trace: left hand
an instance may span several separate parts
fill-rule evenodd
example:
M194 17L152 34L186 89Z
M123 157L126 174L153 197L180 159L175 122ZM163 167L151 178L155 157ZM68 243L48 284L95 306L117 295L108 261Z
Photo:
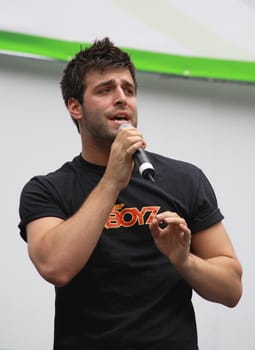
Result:
M188 258L190 253L191 237L191 232L187 225L185 220L178 215L178 214L174 212L166 211L155 216L150 226L151 233L155 243L157 247L161 252L163 254L168 257L171 263L177 267L182 265L186 262Z

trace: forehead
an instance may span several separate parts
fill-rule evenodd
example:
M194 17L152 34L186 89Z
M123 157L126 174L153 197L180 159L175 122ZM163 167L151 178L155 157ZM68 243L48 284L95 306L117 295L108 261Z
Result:
M92 70L90 71L86 74L85 82L86 88L91 87L103 84L109 81L118 83L122 84L127 83L133 85L135 85L134 81L130 72L129 69L119 68L110 68L103 71Z

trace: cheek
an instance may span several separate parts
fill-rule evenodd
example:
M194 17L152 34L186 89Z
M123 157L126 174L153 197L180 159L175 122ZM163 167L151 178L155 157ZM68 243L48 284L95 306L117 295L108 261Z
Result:
M134 103L132 103L129 107L133 113L134 117L137 118L137 105L135 101Z
M106 99L102 100L103 99L95 99L97 98L88 100L84 103L83 104L83 108L85 113L96 114L103 114L107 108L109 108L110 103L111 102Z
M129 106L132 110L137 111L137 101L135 97L133 100L132 98L129 102Z

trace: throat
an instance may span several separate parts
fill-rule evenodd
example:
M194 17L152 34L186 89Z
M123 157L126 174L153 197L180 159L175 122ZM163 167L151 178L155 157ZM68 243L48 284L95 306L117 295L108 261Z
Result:
M111 150L111 143L110 145L104 142L98 142L95 144L90 144L86 143L82 148L82 157L87 161L94 164L102 166L107 166L108 161L110 152Z

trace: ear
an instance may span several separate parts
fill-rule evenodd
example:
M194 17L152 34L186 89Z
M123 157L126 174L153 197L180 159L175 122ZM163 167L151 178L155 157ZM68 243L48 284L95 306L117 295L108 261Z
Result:
M81 104L74 98L70 98L68 101L67 107L72 118L75 120L79 121L83 117L82 108Z

